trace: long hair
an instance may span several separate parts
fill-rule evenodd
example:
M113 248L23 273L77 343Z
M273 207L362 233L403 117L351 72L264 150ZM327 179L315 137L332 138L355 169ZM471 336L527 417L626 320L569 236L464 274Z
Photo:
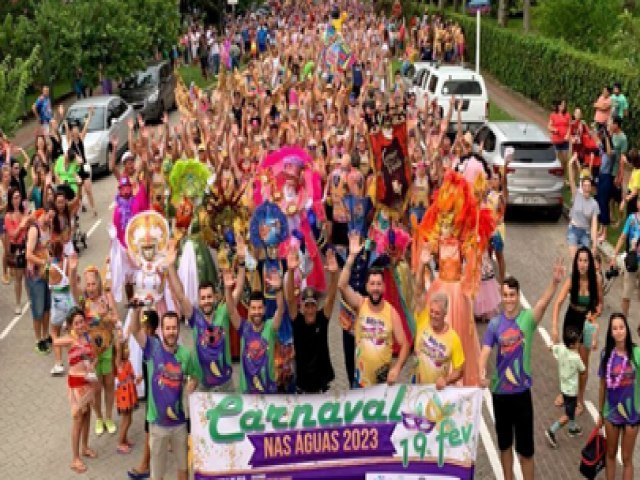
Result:
M59 191L55 193L54 199L55 215L53 219L53 232L58 234L62 233L62 224L59 216L63 215L66 219L66 225L69 226L71 225L71 215L70 211L69 204L64 193ZM55 206L55 200L61 195L65 200L65 206L62 212L57 211L59 210Z
M20 194L21 200L18 209L20 213L24 214L25 212L22 194L19 188L15 187L10 187L8 193L7 213L12 213L16 210L13 205L13 197L16 192Z
M612 335L612 322L616 319L621 319L624 323L627 332L625 340L625 351L630 362L637 368L639 367L635 363L633 352L635 345L631 338L631 333L626 316L620 312L611 314L606 335L605 346L604 350L603 363L606 366L615 347L615 340Z
M577 305L578 303L580 280L580 274L578 268L578 259L581 253L585 253L588 258L587 281L588 279L589 300L588 311L594 311L598 303L598 292L597 277L594 258L591 251L587 247L581 246L576 252L573 262L570 295L570 300L572 304Z

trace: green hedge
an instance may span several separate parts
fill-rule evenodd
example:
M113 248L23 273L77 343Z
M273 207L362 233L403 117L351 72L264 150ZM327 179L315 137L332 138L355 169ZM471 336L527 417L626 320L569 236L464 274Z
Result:
M640 108L640 72L634 71L619 61L578 51L561 42L530 34L528 35L485 23L481 26L481 68L492 75L503 84L531 99L549 110L555 99L566 99L571 110L576 107L582 107L584 119L591 121L593 117L593 105L605 84L611 85L619 80L630 104L629 119L623 127L631 143L636 139L639 132ZM476 21L474 17L452 13L447 15L461 24L464 29L467 42L467 59L474 63L475 51Z

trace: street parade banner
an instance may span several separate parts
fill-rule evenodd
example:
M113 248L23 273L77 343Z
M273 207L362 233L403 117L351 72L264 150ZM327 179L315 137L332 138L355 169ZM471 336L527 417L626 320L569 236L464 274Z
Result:
M374 478L419 478L472 479L473 475L482 405L481 389L474 388L450 388L437 392L433 386L410 385L380 386L332 394L310 395L250 395L207 393L196 393L190 396L191 425L194 479L311 479L328 478L364 480L368 473L375 472Z

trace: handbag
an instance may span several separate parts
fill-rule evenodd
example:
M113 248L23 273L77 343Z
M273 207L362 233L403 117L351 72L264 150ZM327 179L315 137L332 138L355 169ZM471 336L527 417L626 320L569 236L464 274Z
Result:
M594 428L581 452L581 460L579 468L580 473L586 478L591 480L595 478L600 471L604 469L605 465L606 440L599 428Z

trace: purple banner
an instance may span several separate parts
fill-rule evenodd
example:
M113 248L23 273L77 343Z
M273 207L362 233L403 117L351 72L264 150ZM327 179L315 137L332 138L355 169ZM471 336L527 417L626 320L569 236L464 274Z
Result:
M194 472L194 480L210 480L214 479L221 480L250 480L255 477L264 480L275 479L302 480L319 479L364 480L367 473L395 473L399 475L404 474L425 474L449 476L463 480L470 480L474 478L474 466L466 466L451 464L446 464L440 467L434 462L420 461L412 461L405 469L398 460L385 460L381 459L374 464L367 464L359 465L355 464L330 466L331 465L323 465L306 469L299 465L275 470L249 471L228 473L224 474L209 472Z
M375 424L355 425L275 432L247 435L255 450L249 462L252 467L272 466L342 458L391 457L396 453L391 437L396 426L395 422Z

